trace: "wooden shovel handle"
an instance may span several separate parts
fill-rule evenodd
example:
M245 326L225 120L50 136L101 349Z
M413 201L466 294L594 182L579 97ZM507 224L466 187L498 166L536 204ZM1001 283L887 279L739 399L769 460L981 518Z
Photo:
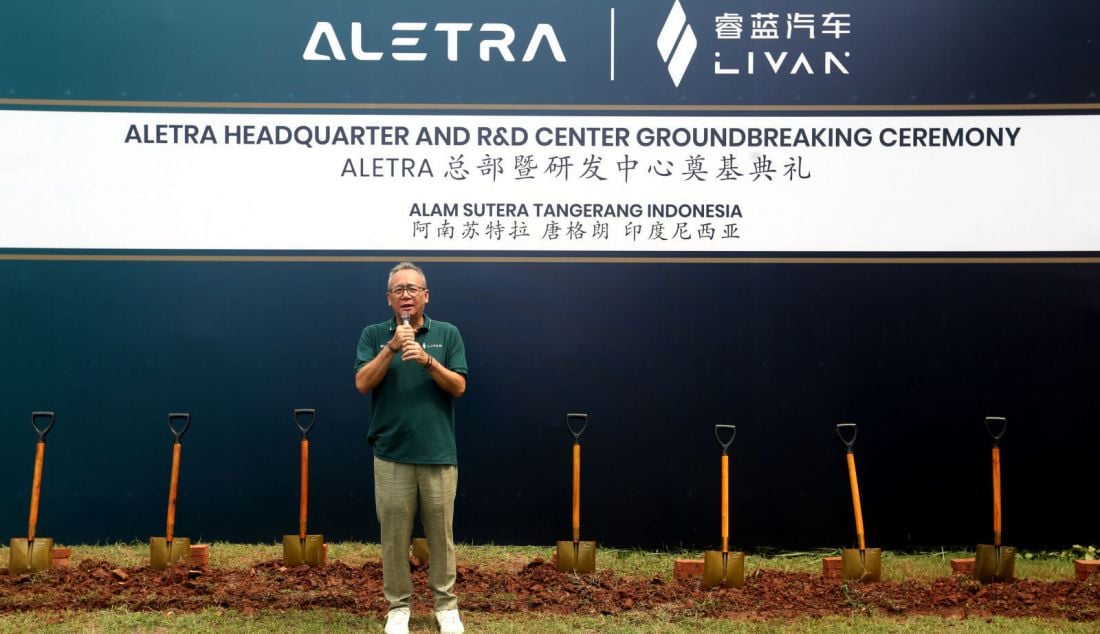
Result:
M728 473L729 457L727 453L723 453L721 460L721 519L722 553L728 553L729 520L728 501L729 482L728 484Z
M35 536L38 513L44 457L45 444L43 440L39 440L36 445L36 453L33 476L31 500L28 529L28 542L33 542Z
M173 454L171 472L166 532L166 542L171 543L173 538L175 519L175 509L176 505L181 446L179 442L173 443Z
M300 497L299 534L300 539L305 540L307 533L308 488L308 452L309 442L304 437L301 441Z
M576 442L573 444L572 461L572 538L574 543L579 543L580 539L580 471L581 451L580 444Z
M862 552L866 550L864 529L861 506L854 454L849 451L846 455L852 496L857 535L859 543L859 548Z
M993 500L994 522L994 545L999 547L1001 544L1002 522L1001 499L1000 457L999 447L994 446L992 450L993 480Z

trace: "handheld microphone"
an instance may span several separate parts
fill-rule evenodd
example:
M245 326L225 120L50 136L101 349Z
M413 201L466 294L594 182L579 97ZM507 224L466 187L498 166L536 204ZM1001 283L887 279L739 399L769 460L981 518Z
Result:
M400 321L403 326L410 326L410 313L402 311L400 315Z

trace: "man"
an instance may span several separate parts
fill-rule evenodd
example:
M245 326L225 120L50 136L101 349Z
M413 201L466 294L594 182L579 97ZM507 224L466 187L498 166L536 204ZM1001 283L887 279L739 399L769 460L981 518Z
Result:
M464 632L453 590L456 574L452 525L457 478L453 401L465 392L467 367L463 340L455 325L430 319L423 312L430 299L423 270L411 262L399 262L389 273L386 297L394 318L364 328L358 342L355 381L359 393L372 394L369 442L373 446L376 509L381 528L384 595L390 605L385 630L386 634L408 633L412 586L408 555L414 519L418 504L431 555L429 578L435 601L435 617L443 634Z

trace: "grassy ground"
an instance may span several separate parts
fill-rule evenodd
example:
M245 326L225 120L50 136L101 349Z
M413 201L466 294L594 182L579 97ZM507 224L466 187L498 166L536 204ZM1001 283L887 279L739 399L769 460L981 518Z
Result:
M1100 625L1030 619L947 619L931 617L890 618L834 617L819 619L779 619L763 622L705 619L661 619L648 614L600 618L584 616L505 616L468 612L463 614L469 632L516 632L522 634L550 632L628 632L684 634L691 632L990 632L1097 632ZM53 614L31 613L0 614L0 632L263 632L340 632L381 631L381 620L328 610L244 613L214 609L197 613L106 611ZM602 548L597 552L597 565L621 575L671 578L675 558L700 558L701 552L657 552ZM883 553L884 580L929 580L950 575L949 558L974 556L960 551L913 554ZM552 547L482 546L458 545L457 556L460 565L491 566L498 569L518 569L536 557L550 558ZM246 569L259 562L282 558L281 544L253 545L213 543L210 549L211 567ZM73 547L73 566L84 560L107 560L129 568L148 564L148 544L135 543ZM746 558L746 573L758 568L821 573L821 557L838 553L823 551L765 556L753 555ZM1016 562L1017 577L1040 580L1068 580L1073 578L1073 562L1054 558L1025 559L1021 555ZM329 545L329 558L354 566L379 559L378 544L338 543ZM416 615L412 622L412 631L435 632L430 616ZM8 549L0 548L0 562L8 562Z
M947 619L932 617L915 617L903 619L852 617L828 617L821 619L789 619L760 622L709 619L657 620L651 617L604 617L558 616L535 619L529 616L507 617L464 612L463 618L468 633L493 632L524 634L631 633L654 634L676 634L758 632L768 633L817 632L909 632L925 634L946 632L971 633L1020 633L1041 632L1092 633L1097 631L1097 625L1035 619ZM233 612L211 610L197 613L175 614L110 611L64 614L22 614L5 616L0 622L0 632L189 632L225 632L265 634L300 632L382 632L383 622L377 618L357 617L329 610L320 610L244 615ZM430 616L415 616L410 623L411 632L436 632Z

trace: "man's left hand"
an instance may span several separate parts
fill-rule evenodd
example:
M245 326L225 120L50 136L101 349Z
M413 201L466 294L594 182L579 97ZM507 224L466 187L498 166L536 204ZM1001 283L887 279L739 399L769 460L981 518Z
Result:
M416 341L406 341L402 349L402 361L414 361L422 366L428 364L428 354L424 348Z

